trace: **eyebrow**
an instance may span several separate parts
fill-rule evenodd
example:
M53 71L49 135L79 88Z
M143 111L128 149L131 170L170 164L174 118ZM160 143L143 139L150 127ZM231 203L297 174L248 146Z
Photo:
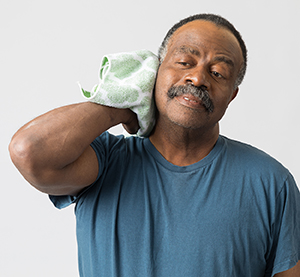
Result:
M184 46L180 46L182 47L177 48L175 52L176 53L181 53L190 54L198 56L200 56L200 52L197 50L190 47Z
M224 56L218 56L213 59L214 62L223 62L227 64L228 65L233 68L234 66L234 62L230 59Z
M200 52L197 50L193 48L184 45L182 46L177 48L175 52L176 53L192 54L193 55L200 56ZM224 56L218 56L213 59L214 62L223 62L227 64L228 65L233 68L234 66L234 62L230 59Z

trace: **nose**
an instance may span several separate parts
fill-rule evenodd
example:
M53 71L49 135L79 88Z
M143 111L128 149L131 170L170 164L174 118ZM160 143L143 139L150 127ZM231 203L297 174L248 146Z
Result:
M184 80L185 84L192 84L197 87L203 86L204 87L209 90L210 84L208 81L208 77L206 75L205 69L201 67L196 67L194 68L189 70L185 76Z

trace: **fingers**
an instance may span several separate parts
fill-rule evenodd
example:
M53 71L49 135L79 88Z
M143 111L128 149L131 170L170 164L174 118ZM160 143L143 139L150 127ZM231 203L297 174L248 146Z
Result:
M123 126L126 131L130 134L136 134L140 127L138 121L137 116L134 112L130 111L130 115L129 119L126 123L122 123Z

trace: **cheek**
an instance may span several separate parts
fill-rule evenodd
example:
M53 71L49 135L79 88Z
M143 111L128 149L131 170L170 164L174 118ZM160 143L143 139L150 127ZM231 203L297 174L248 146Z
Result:
M180 78L180 76L178 76L178 73L168 65L167 65L163 63L160 67L157 74L156 84L156 88L157 90L161 90L167 92L168 89L177 83Z
M218 99L214 101L215 106L215 110L216 114L219 119L219 120L223 117L226 112L227 109L230 102L228 97L221 97L223 98L218 98Z
M233 88L229 83L228 85L220 86L222 85L216 86L214 88L212 92L211 90L212 97L215 104L220 106L221 107L227 107L229 104L233 99L237 92L235 92L234 93Z
M168 74L164 74L164 72L160 70L159 71L156 79L155 88L155 92L154 97L155 95L155 101L158 102L162 100L164 96L167 96L167 92L172 85L171 84L169 80Z

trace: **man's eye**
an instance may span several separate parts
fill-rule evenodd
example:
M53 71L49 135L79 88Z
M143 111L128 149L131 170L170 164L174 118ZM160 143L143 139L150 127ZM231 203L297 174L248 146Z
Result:
M178 62L179 65L185 66L189 66L189 63L187 62Z
M223 78L223 76L219 73L215 71L212 71L212 74L217 78Z

